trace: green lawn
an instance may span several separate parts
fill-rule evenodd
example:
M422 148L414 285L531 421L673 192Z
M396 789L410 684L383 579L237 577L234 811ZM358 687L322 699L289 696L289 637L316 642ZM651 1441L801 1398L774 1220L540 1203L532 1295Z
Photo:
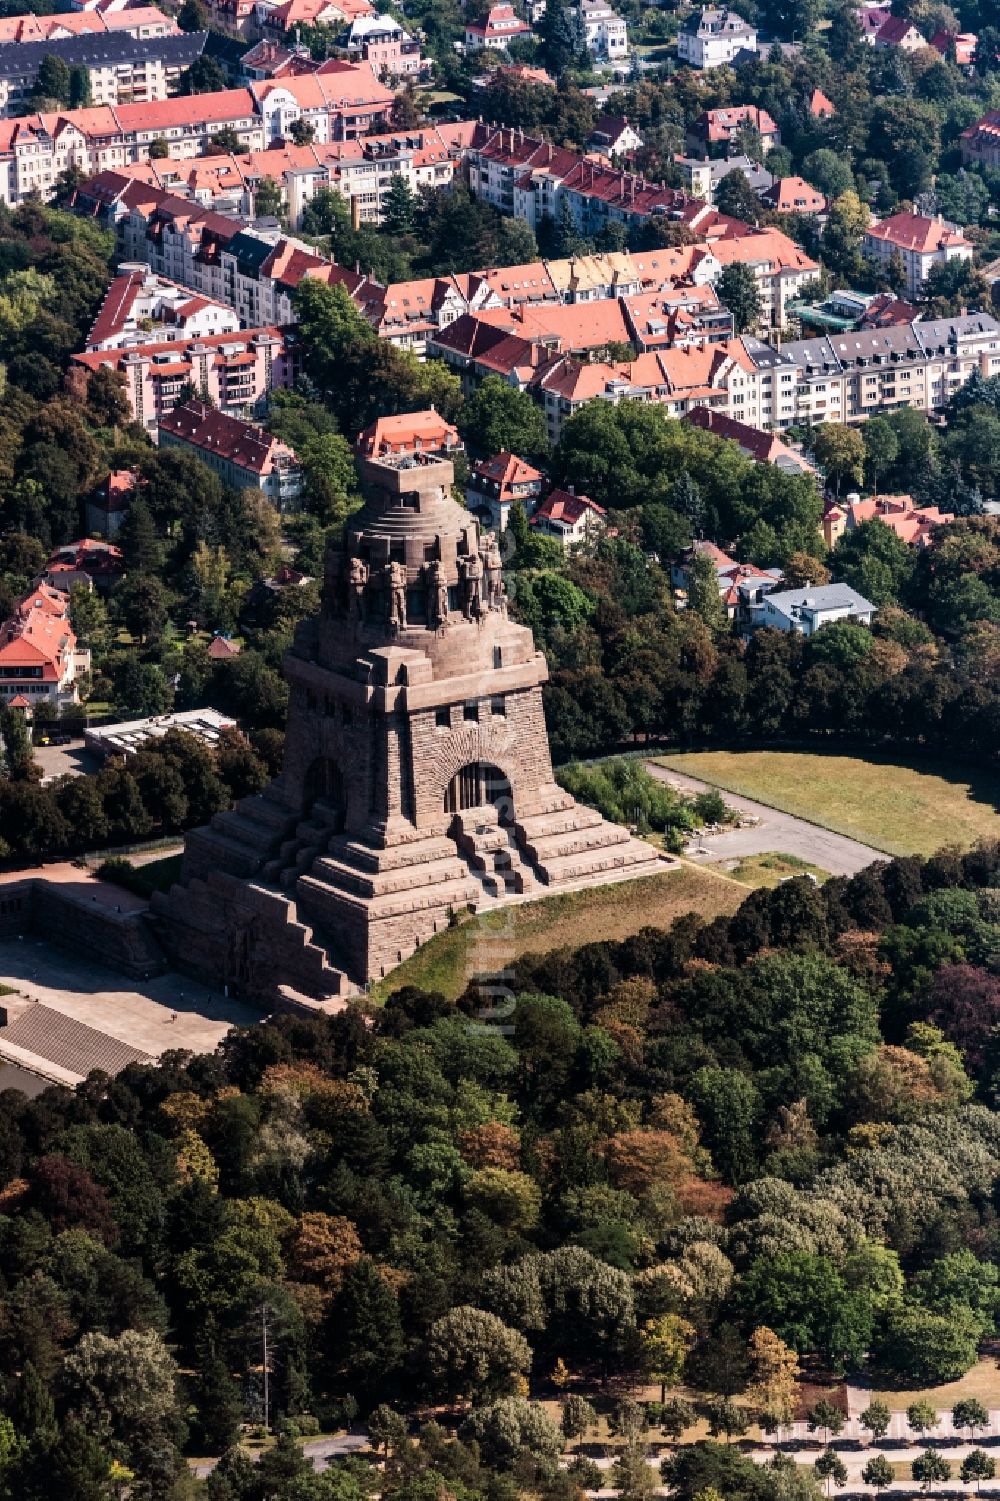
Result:
M679 916L694 910L707 919L734 911L746 895L738 883L685 863L677 869L643 879L550 897L543 900L494 910L437 935L395 970L371 993L378 1003L405 983L442 991L449 999L458 996L474 974L499 971L523 954L624 938L647 926L666 928Z
M716 866L734 879L748 885L774 887L789 878L810 874L820 882L828 879L830 873L796 856L779 853L769 853L744 857L735 862L721 862Z
M890 854L929 854L949 844L969 848L982 838L1000 838L1000 776L927 758L906 764L876 755L863 757L834 753L753 750L694 752L658 758L660 763L871 845Z

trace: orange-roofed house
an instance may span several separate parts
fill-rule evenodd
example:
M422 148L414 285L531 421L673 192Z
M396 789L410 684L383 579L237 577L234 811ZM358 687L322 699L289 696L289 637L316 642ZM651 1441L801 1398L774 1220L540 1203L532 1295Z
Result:
M818 216L823 215L827 208L827 198L798 175L776 179L773 184L760 195L763 203L778 213L794 213Z
M780 129L767 110L752 105L707 109L696 119L686 133L686 147L695 155L718 156L727 154L730 144L734 143L741 129L748 128L758 131L765 152L780 144Z
M491 82L509 79L540 87L553 88L557 87L556 81L544 68L525 64L506 64L497 69L493 75Z
M960 139L961 156L964 163L972 162L993 167L1000 167L1000 110L993 110L986 113L979 121L963 130Z
M79 680L90 668L90 651L79 647L70 623L68 594L39 582L19 602L10 618L0 625L0 697L9 703L16 699L20 708L26 699L32 710L42 701L59 708L79 701Z
M832 548L840 537L867 522L876 520L887 526L907 545L922 549L932 546L934 528L954 522L955 514L943 512L937 507L917 507L910 495L886 495L862 499L855 493L836 503L829 503L822 518L821 529L827 547Z
M138 477L136 470L124 469L109 472L86 502L86 523L88 530L112 542L120 529L135 492Z
M887 268L894 253L898 253L906 274L906 290L910 295L919 296L932 267L956 260L972 262L974 248L957 226L937 217L927 217L908 212L902 212L868 226L862 245L863 253L872 260Z
M576 495L572 490L555 489L538 506L531 519L531 525L540 532L557 539L566 551L595 540L606 530L606 511L586 495Z
M465 28L465 45L468 51L504 50L513 39L532 37L532 29L517 14L511 4L503 2L492 6L483 21L468 23Z
M379 418L360 434L357 444L358 453L366 458L378 459L403 457L409 455L459 452L463 447L457 429L432 408L424 411Z
M240 644L220 635L215 635L208 648L207 655L211 661L228 661L239 655L241 648Z
M940 29L931 39L930 46L945 58L953 56L956 64L961 67L971 67L975 62L978 35L971 32L958 33Z
M83 538L60 546L52 552L40 577L41 581L67 595L74 586L79 585L89 590L93 587L106 591L120 581L124 573L124 559L120 549L104 539Z
M523 459L507 451L502 451L491 458L479 462L473 466L466 492L466 501L469 509L487 526L499 532L506 530L512 505L520 503L529 517L533 514L541 494L545 478L540 471Z
M809 112L814 118L822 120L833 118L836 114L836 109L833 103L820 89L816 88L812 93L809 103Z

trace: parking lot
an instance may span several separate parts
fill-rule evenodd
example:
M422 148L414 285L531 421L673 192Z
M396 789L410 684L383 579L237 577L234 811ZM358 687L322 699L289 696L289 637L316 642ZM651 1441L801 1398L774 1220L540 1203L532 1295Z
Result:
M43 784L65 774L75 775L89 774L98 770L101 763L99 758L85 749L83 737L71 739L67 745L37 745L34 750L35 760L41 770Z

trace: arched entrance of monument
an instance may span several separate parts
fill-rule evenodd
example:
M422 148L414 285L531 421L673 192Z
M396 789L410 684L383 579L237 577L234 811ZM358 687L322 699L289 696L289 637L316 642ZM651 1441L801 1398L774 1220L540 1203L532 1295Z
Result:
M483 762L472 762L461 768L451 779L445 792L444 811L451 816L469 809L491 805L497 808L501 824L505 826L514 824L514 804L511 786L508 778L496 765Z
M346 800L343 774L337 762L328 757L320 757L312 762L306 774L303 787L303 813L307 815L318 804L322 805L327 821L332 824L337 832L342 832L346 809Z

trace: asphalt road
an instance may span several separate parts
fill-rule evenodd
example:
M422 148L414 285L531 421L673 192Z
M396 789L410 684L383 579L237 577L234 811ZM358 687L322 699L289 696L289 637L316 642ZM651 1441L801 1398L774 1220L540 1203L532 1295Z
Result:
M348 1434L339 1436L305 1441L302 1446L303 1455L312 1461L317 1470L327 1469L329 1460L341 1458L369 1447L368 1435ZM218 1462L215 1458L191 1465L191 1471L198 1478L203 1478L210 1474ZM251 1451L251 1458L258 1461L260 1456L259 1452Z
M729 805L760 819L759 825L709 836L701 842L708 853L702 855L689 848L685 853L688 858L701 863L715 863L727 859L774 852L796 856L833 875L853 875L875 861L888 859L885 854L871 847L745 797L720 789ZM715 790L710 783L650 762L647 767L654 776L687 793Z

